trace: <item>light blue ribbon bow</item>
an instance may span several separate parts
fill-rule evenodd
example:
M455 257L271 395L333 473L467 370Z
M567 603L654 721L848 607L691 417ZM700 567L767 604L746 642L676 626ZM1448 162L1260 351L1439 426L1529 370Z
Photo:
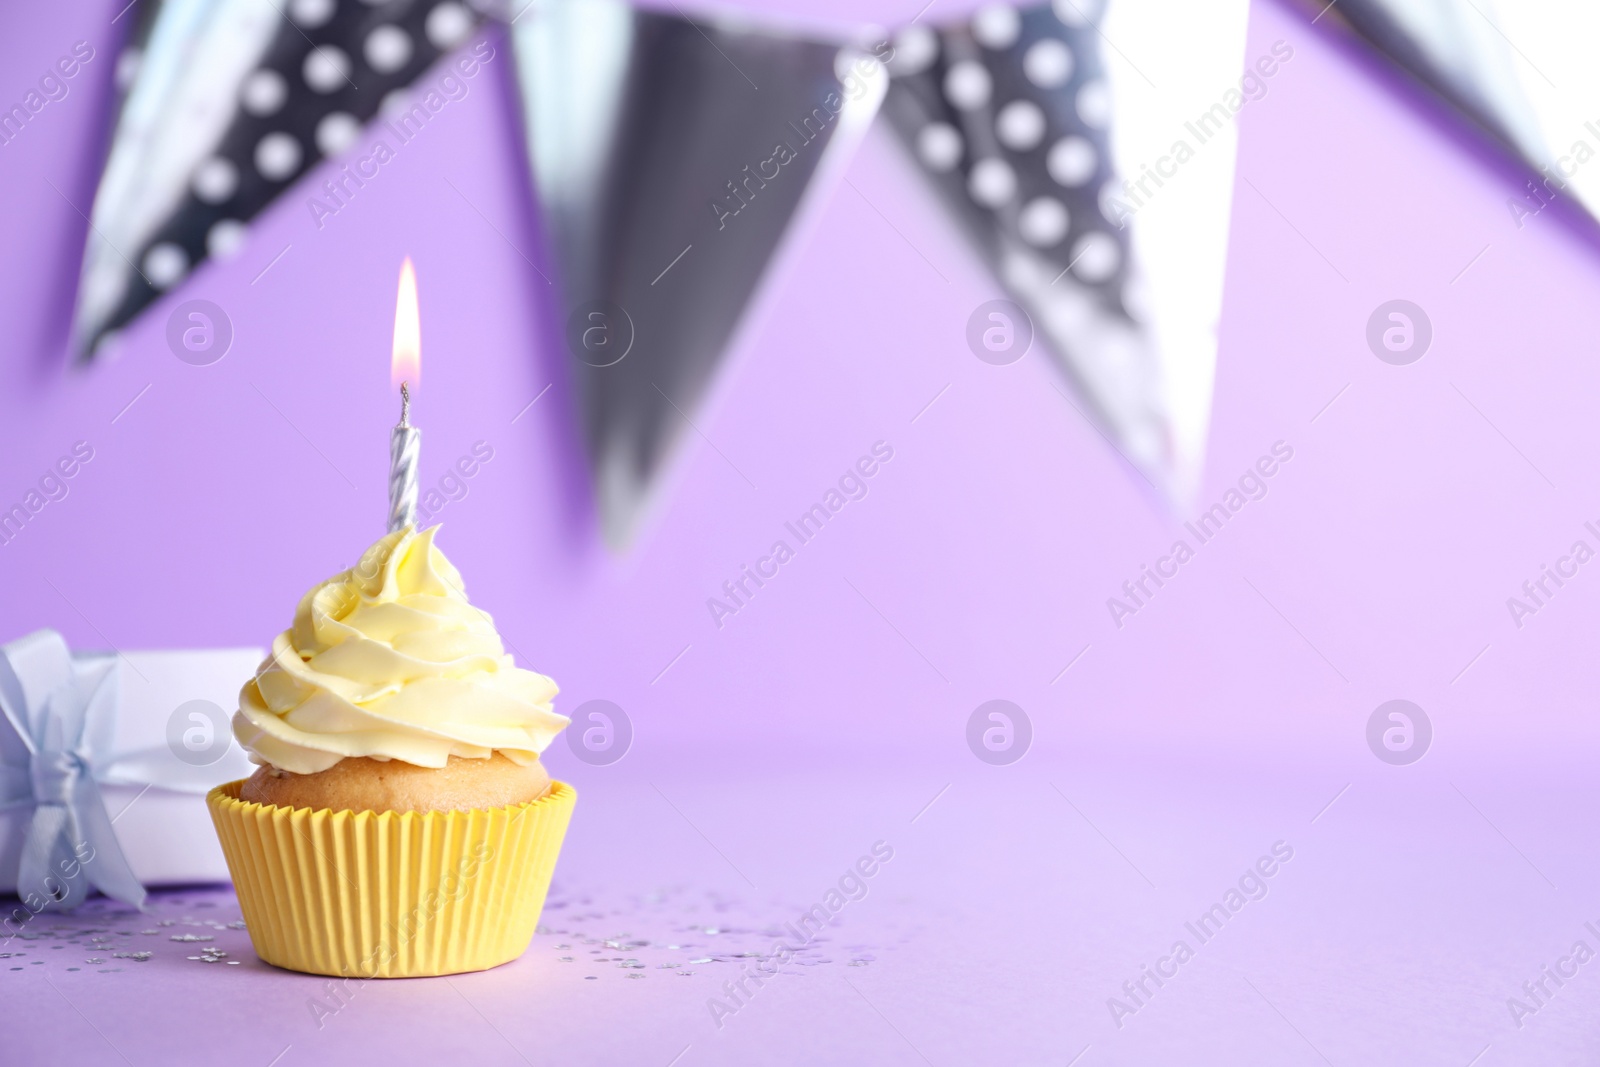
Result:
M147 893L123 855L95 778L109 770L118 691L118 662L113 654L71 654L63 637L55 631L42 630L0 647L0 807L0 811L30 805L34 813L24 835L16 891L31 910L72 908L83 901L91 887L128 904L142 907Z

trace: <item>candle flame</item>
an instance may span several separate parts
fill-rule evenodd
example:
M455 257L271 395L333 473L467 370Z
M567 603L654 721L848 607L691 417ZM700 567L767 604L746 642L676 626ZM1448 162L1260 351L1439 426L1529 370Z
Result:
M414 391L420 380L420 320L416 276L412 261L408 255L401 266L396 305L391 366L391 387L397 387L403 382L407 382Z

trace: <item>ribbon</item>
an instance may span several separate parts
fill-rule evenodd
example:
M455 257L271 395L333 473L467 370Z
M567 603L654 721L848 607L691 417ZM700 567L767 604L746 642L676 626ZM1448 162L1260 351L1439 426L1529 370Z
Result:
M32 818L25 831L17 875L17 893L32 910L75 908L92 888L126 903L142 907L146 893L121 850L98 785L124 778L110 752L118 693L118 664L114 654L71 654L63 637L53 630L42 630L0 647L0 813L32 806Z

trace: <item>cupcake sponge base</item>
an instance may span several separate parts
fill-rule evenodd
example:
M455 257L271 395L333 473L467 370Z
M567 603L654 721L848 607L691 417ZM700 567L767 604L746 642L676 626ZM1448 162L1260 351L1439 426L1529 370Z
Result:
M444 812L356 812L263 805L239 800L240 781L215 788L207 798L253 945L263 961L292 970L343 977L422 977L482 970L508 962L524 953L534 933L577 795L571 786L559 781L539 800L502 808Z

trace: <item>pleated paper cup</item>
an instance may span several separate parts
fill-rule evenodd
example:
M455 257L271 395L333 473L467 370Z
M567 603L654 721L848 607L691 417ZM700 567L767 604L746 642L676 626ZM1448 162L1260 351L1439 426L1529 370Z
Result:
M524 953L534 934L576 798L575 789L560 781L540 800L508 807L457 812L353 812L265 805L238 800L242 780L212 789L207 799L253 945L263 961L296 971L345 977L422 977L482 970L511 961Z

